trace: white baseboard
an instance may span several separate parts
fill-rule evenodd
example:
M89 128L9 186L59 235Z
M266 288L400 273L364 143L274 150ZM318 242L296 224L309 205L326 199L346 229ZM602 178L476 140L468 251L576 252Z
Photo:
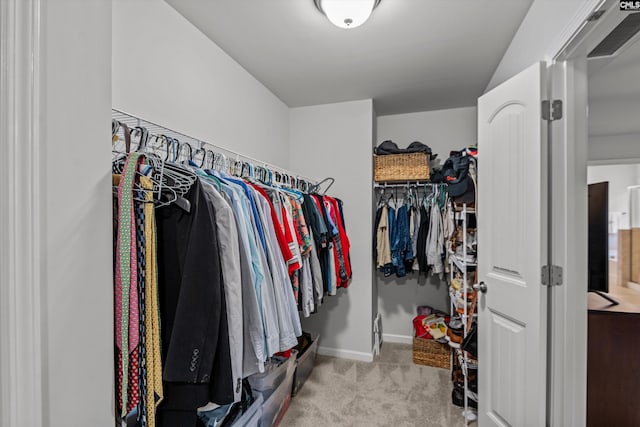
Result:
M368 362L373 362L373 353L361 352L349 350L342 349L338 349L320 346L318 349L318 354L322 355L354 360Z
M412 336L408 336L395 334L387 334L383 333L382 338L382 342L395 343L409 344L413 344L413 338Z

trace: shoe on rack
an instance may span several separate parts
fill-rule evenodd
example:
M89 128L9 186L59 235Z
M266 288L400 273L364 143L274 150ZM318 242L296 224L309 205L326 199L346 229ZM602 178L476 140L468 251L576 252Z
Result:
M464 407L464 389L461 387L454 387L452 391L452 404L459 407ZM467 401L467 403L470 408L476 409L478 408L478 404L477 400L474 400L473 397L477 398L477 396L474 392L472 395L470 392Z
M470 395L467 400L468 401L468 405L470 408L477 409L478 407L478 401L473 399L471 395ZM477 394L476 396L474 392L474 394L477 399Z
M447 337L449 342L452 343L458 344L458 348L461 343L462 343L464 339L463 334L464 336L464 324L459 316L451 317L447 330Z
M454 387L452 391L452 404L456 406L463 407L464 407L464 391L462 388L458 387Z

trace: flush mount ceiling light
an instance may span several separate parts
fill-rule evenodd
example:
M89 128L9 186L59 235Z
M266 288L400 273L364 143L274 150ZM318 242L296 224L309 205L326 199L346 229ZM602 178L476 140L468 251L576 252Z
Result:
M355 28L365 23L370 16L373 10L377 7L381 0L313 0L316 6L329 20L333 24L338 27L345 29L350 29Z

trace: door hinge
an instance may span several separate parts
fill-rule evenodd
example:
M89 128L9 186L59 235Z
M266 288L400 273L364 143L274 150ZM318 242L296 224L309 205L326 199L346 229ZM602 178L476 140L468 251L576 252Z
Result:
M562 267L554 265L544 265L541 269L541 278L543 286L559 286L563 284L563 271Z
M555 100L551 101L545 100L542 103L542 116L543 120L552 121L558 120L562 119L563 115L563 102L560 100Z

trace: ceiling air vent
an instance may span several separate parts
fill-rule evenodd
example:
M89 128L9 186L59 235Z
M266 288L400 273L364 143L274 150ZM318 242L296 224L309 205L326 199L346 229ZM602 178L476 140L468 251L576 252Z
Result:
M640 29L640 13L633 13L628 16L603 40L588 54L588 58L593 58L611 56L616 52L636 34Z

